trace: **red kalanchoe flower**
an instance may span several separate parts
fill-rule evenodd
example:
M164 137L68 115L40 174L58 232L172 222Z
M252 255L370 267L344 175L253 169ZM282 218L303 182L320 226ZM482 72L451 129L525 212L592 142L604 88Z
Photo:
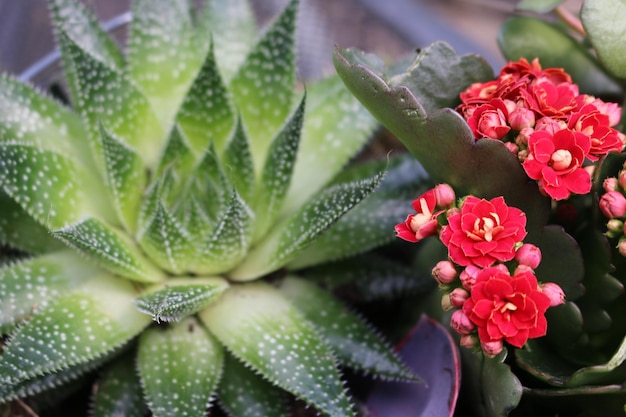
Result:
M529 156L523 161L523 167L529 177L538 181L541 190L555 200L562 200L568 198L571 193L580 194L587 194L591 188L591 179L589 173L581 167L590 150L591 142L588 136L581 133L563 129L552 134L548 131L535 131L530 137L528 143Z
M423 194L411 203L416 213L408 215L404 223L396 224L395 229L398 237L410 242L417 242L427 237L436 235L438 226L437 216L444 211L440 211L435 212L436 206L436 195L433 188Z
M449 217L447 225L443 227L440 236L441 241L447 246L450 259L457 264L463 266L474 265L481 268L489 267L497 261L504 262L513 259L515 255L515 245L526 237L526 215L519 209L506 205L503 197L497 197L489 201L470 196L465 199L460 212Z
M476 283L472 288L471 295L463 305L463 311L477 328L479 338L482 344L501 341L505 341L516 347L522 347L528 339L540 337L546 335L547 325L545 313L551 304L550 298L542 292L533 273L529 271L522 272L511 277L508 273L498 268L488 268L481 271L477 277Z
M573 130L582 133L590 137L591 145L588 158L593 161L599 160L599 156L605 155L611 152L620 152L624 145L617 131L610 126L610 117L600 112L596 106L592 104L588 104L583 106L580 110L572 114L569 119L568 127Z
M528 108L543 116L554 117L562 117L572 112L578 106L575 99L578 95L578 88L576 84L568 83L563 83L556 85L548 81L544 81L534 85L529 86L527 90L521 90L521 94L526 103Z
M472 115L466 121L477 139L483 138L502 139L511 129L507 122L508 116L508 110L504 101L500 99L494 99L489 102L481 105L473 111Z

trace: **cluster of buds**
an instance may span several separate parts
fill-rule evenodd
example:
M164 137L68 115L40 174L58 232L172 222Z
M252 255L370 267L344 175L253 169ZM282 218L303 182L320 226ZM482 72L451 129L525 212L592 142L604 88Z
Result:
M511 62L502 68L497 79L487 82L473 84L460 94L462 103L457 109L463 116L472 130L476 139L490 138L503 141L509 150L517 156L528 176L537 182L540 190L555 200L563 200L573 194L587 194L591 188L591 173L582 165L588 160L593 162L610 152L620 152L623 148L626 137L614 128L620 121L621 109L617 104L605 102L598 98L580 93L578 87L561 67L543 69L536 58L530 63L523 58L516 62Z
M600 211L608 218L606 236L610 238L618 238L617 249L622 256L626 256L626 229L625 225L626 217L626 164L624 164L617 177L610 177L605 179L603 183L604 194L600 197L599 204Z
M461 335L461 344L466 347L480 346L486 355L493 356L501 352L505 343L521 348L528 339L544 336L547 330L546 309L564 303L564 293L558 285L553 283L538 283L534 273L541 261L541 250L536 246L522 241L526 236L526 216L520 209L506 205L502 196L488 200L467 196L456 202L452 188L443 183L422 195L412 203L416 213L408 216L405 222L396 225L397 236L412 243L436 234L448 250L448 259L440 261L433 267L432 274L444 294L442 298L442 309L452 311L450 327ZM437 195L446 197L438 200Z

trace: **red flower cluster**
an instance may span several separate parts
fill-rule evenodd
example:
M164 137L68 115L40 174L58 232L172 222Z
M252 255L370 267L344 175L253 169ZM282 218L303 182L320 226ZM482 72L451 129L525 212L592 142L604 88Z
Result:
M477 139L488 138L506 141L509 149L518 155L528 176L537 181L541 190L555 200L566 199L571 193L580 194L589 193L591 186L590 176L582 167L586 159L594 161L612 151L619 152L624 146L624 136L613 127L620 121L621 109L617 104L604 102L592 96L581 94L569 75L559 68L543 69L536 58L531 64L523 58L516 62L511 62L501 69L498 79L483 83L475 83L460 94L462 103L457 109L464 117Z

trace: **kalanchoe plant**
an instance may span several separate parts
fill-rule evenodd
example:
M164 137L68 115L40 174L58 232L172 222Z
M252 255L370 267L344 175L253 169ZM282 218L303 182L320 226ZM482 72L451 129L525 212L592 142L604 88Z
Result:
M0 403L41 394L51 390L59 395L94 369L100 369L92 401L92 416L144 415L147 407L154 416L203 416L215 397L231 416L288 416L286 392L329 417L355 415L337 365L346 365L378 378L417 381L417 377L395 356L383 340L330 293L301 277L297 270L360 253L393 239L393 221L408 201L407 182L420 168L408 159L374 162L339 172L363 146L377 124L335 77L295 89L294 33L298 1L293 0L258 40L251 10L244 0L212 0L195 14L188 0L135 0L124 54L99 26L93 14L74 0L49 0L71 102L71 109L8 75L0 75L0 237L3 243L27 255L0 270L0 329L5 338L0 359Z
M413 203L414 212L395 227L399 237L430 249L417 260L429 257L432 272L444 294L442 306L453 314L441 316L459 336L460 343L473 349L462 349L467 403L478 416L525 415L623 415L626 402L626 324L624 286L626 282L626 229L626 166L623 109L626 81L624 57L626 7L623 2L607 0L584 0L579 17L565 11L558 0L525 0L518 5L528 12L556 11L557 24L533 15L514 16L503 25L497 41L509 63L494 72L478 55L457 56L447 44L439 41L421 50L408 69L388 68L375 57L352 50L336 49L335 65L344 82L379 121L389 128L424 166L434 181L444 184L421 195ZM453 203L440 197L448 195L451 187L462 198ZM429 236L439 236L432 246Z

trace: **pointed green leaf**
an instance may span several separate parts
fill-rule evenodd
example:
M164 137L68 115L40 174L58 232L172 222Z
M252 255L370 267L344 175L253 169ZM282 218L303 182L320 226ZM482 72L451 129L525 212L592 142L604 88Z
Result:
M599 58L606 68L614 75L620 78L626 78L626 58L624 52L624 46L623 42L626 37L626 27L622 24L626 19L626 4L624 1L590 0L586 0L583 4L581 11L581 19L589 40L597 53Z
M88 263L82 258L73 252L65 250L19 262L0 269L0 334L7 334L6 330L19 321L25 319L38 309L43 307L50 300L68 291L100 273L98 268Z
M212 141L218 150L222 150L234 124L234 115L226 87L219 73L215 59L213 48L210 49L201 68L192 85L186 95L175 119L185 132L196 154L202 154Z
M90 218L54 231L54 236L65 242L69 246L73 247L90 258L102 267L115 274L140 282L155 282L163 279L163 274L148 261L131 240L120 231L105 223L94 218Z
M289 188L296 159L305 109L305 96L298 107L271 143L263 167L254 206L254 210L257 217L254 235L254 242L264 236L275 221Z
M189 195L193 195L204 211L213 222L217 222L231 202L232 194L232 190L220 160L212 143L206 150L202 159L194 169L191 182L186 190L187 195L182 195L181 199L185 199ZM206 237L210 231L207 231Z
M151 321L148 317L136 311L133 302L134 289L131 283L111 276L104 275L90 281L72 292L58 297L36 313L13 333L0 358L0 385L21 383L42 374L59 371L92 361L118 348L141 331Z
M142 159L138 153L101 125L100 126L100 134L102 145L107 183L120 219L127 231L134 231L136 227L137 217L142 196L147 180L147 176Z
M96 386L96 391L93 397L90 409L92 417L108 417L112 416L137 417L144 417L148 411L142 395L140 382L135 367L135 363L134 350L117 359L106 367Z
M248 0L213 0L206 3L200 18L198 31L200 36L210 34L212 38L218 65L221 72L226 80L231 79L244 60L256 38L257 32L255 16Z
M291 0L282 14L264 35L248 56L231 82L231 88L234 102L241 113L242 118L250 138L255 167L262 167L270 141L276 134L291 110L295 77L295 25L298 0Z
M89 135L93 151L100 162L102 157L101 143L99 139L99 126L100 122L112 132L139 152L148 167L155 166L159 151L165 138L161 124L153 112L149 102L127 75L99 61L81 48L61 30L59 40L61 47L69 57L71 65L71 71L75 73L78 89L78 99L76 106L91 131Z
M526 16L516 16L506 21L501 29L497 40L500 48L507 59L512 60L517 60L521 57L531 60L538 57L543 68L555 67L563 68L572 78L575 83L579 85L581 93L591 94L597 96L623 96L623 89L602 68L596 59L581 42L566 34L556 26L539 19Z
M113 68L124 68L123 56L115 44L101 27L95 15L82 4L75 0L48 0L57 38L63 37L62 32L71 39L82 49L87 51L97 59ZM71 59L69 51L62 47L62 59L65 70L65 74L68 79L72 101L76 105L79 101L79 88L75 73L72 67Z
M239 118L233 135L227 145L222 155L222 159L226 176L227 176L241 197L251 206L255 193L255 187L256 181L253 161L248 138L240 118Z
M17 203L0 188L0 242L4 244L22 251L36 254L49 252L63 248L63 244L52 237L46 227L34 219Z
M152 103L157 116L168 125L173 118L186 92L201 64L204 52L194 36L194 26L191 14L191 0L134 0L132 4L133 19L130 28L128 51L129 71L130 75Z
M339 77L335 76L307 86L307 110L302 132L298 155L289 191L282 212L293 212L332 179L365 144L370 138L377 124L376 120L369 113L354 97L347 89Z
M210 330L234 355L271 382L290 392L331 417L355 416L334 363L334 357L326 345L318 336L310 323L303 318L297 310L274 289L269 285L259 282L230 287L217 301L200 312L200 317Z
M251 370L231 355L225 354L224 372L218 388L218 400L221 406L225 409L229 416L238 417L288 417L287 399L284 392Z
M189 174L196 160L187 136L182 132L179 125L175 124L172 128L159 159L159 163L154 177L158 178L162 176L166 170L170 169L176 172L182 178L186 178Z
M289 276L280 282L279 291L312 323L342 365L361 370L368 374L385 379L412 381L420 381L393 351L392 347L385 341L364 321L337 300L328 292L323 290L316 285L295 276Z
M179 274L185 272L195 252L195 248L189 234L164 207L162 202L158 201L156 212L145 232L140 238L139 242L141 247L156 264L172 273Z
M209 274L227 271L238 265L247 254L250 243L253 220L253 213L238 194L234 190L229 204L223 216L217 224L209 239L199 245L195 261L194 272L202 274Z
M57 228L98 212L91 204L87 192L88 188L81 183L81 175L83 174L72 160L60 154L28 145L6 142L0 144L0 185L6 193L37 221L49 228Z
M144 294L136 298L135 302L139 311L150 315L158 323L162 322L179 321L186 317L197 312L218 298L228 286L228 282L221 278L193 278L189 279L179 278L173 278L149 290Z
M151 328L143 333L139 341L138 366L145 396L152 414L157 417L205 416L207 408L221 376L223 364L223 348L202 326L195 318L188 318L181 322L164 327L160 326Z
M229 273L229 277L236 280L248 280L256 278L278 269L291 261L323 232L330 227L342 216L369 195L381 181L382 175L378 175L370 179L333 185L319 193L298 212L283 222L277 225L259 245L252 249L242 264Z

